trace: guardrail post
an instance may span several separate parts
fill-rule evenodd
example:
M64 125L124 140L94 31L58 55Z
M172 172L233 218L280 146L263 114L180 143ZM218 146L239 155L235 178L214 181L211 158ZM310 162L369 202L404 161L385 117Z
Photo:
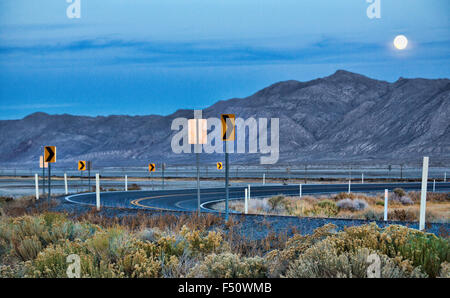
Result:
M425 223L426 203L427 187L428 177L428 173L429 157L424 157L423 161L422 180L421 193L420 214L419 226L419 230L423 230L425 227Z
M97 211L100 211L100 182L99 173L96 173L96 203Z
M246 187L245 192L245 198L244 209L244 213L247 214L248 214L248 190Z
M39 183L38 174L35 174L35 184L36 196L36 200L39 200Z
M387 221L388 219L388 189L385 189L385 193L384 208L384 221Z
M65 190L65 194L68 195L68 188L67 175L68 174L64 173Z

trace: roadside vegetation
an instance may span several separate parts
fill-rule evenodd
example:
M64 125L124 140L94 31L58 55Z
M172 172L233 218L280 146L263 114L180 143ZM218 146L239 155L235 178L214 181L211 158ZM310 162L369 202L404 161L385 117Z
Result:
M223 223L222 219L211 215L198 218L189 215L178 223L162 218L134 225L129 222L98 218L93 212L76 220L59 213L44 213L40 215L14 217L2 216L0 220L0 277L67 277L67 255L76 254L80 257L81 277L238 277L367 277L368 255L377 254L381 261L381 277L450 277L450 267L449 240L400 226L395 225L382 229L373 224L348 228L337 233L334 225L329 224L318 229L311 235L295 235L284 241L271 240L277 245L262 250L257 247L265 247L259 243L230 237L233 223Z
M376 254L381 261L380 270L381 277L391 278L406 277L450 277L449 237L445 234L441 237L396 225L381 228L373 224L351 227L339 232L336 226L328 224L317 229L311 235L300 235L293 229L290 237L282 233L270 233L263 239L251 240L239 233L241 228L238 217L233 217L227 222L221 217L206 213L199 217L195 214L141 213L117 217L104 216L93 209L80 214L58 213L48 211L57 203L53 201L36 203L31 196L18 200L0 198L0 277L41 277L46 278L67 277L68 256L74 254L79 255L81 267L81 277L121 277L128 278L151 277L243 277L366 277L370 265L369 256ZM359 211L365 203L358 202L337 204L332 198L320 200L313 208L321 208L323 213L331 214L344 207ZM276 197L269 203L272 209L276 210L285 204L285 198Z
M336 195L332 195L292 197L288 197L280 195L262 199L250 199L248 210L250 214L268 214L283 215L305 217L327 217L372 220L383 220L384 214L384 194L371 195L356 193L341 193ZM420 192L408 192L398 188L389 193L388 212L388 220L413 221L418 221L420 208ZM437 193L429 192L427 195L427 205L426 222L450 223L450 193ZM230 201L230 208L237 211L244 212L244 203L241 199L240 201ZM223 203L218 203L213 207L217 209L223 209Z

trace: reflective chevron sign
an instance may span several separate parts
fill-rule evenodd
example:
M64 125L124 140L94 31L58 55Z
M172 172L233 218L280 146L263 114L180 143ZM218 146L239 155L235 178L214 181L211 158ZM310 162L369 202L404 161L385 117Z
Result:
M154 172L156 168L154 163L150 163L152 164L149 164L149 172Z
M47 163L55 163L56 161L56 147L54 146L45 146L44 153L44 161Z
M225 141L234 141L235 139L235 115L233 114L222 114L221 116L222 130L222 140Z
M78 160L78 170L81 171L85 171L86 169L86 161L84 161L80 160L79 162Z
M223 165L222 162L217 162L217 168L218 170L222 170L223 169Z

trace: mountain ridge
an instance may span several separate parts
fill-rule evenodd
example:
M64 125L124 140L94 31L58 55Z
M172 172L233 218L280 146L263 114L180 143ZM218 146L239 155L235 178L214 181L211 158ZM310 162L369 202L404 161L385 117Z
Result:
M221 100L203 110L203 118L216 117L223 113L233 113L242 118L280 118L280 163L296 164L301 163L344 163L389 161L398 163L419 162L422 156L426 154L435 161L446 163L450 160L450 85L450 79L408 79L400 78L393 83L372 79L366 76L342 70L338 70L331 75L305 82L293 80L277 82L247 97ZM175 154L170 151L170 140L175 132L170 129L171 121L177 117L193 118L192 110L180 109L169 115L142 115L136 116L120 115L98 116L78 116L67 114L51 115L41 112L33 113L19 120L0 120L0 164L35 163L42 151L42 145L58 145L58 160L63 163L71 163L79 159L92 159L103 165L127 164L134 165L155 161L187 164L192 161L192 154ZM256 164L260 154L232 154L231 159L235 162L246 164ZM224 158L217 154L202 154L202 162L211 162Z

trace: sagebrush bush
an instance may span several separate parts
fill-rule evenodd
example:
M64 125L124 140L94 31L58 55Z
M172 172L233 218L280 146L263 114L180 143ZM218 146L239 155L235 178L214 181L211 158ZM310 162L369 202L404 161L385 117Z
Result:
M348 199L339 200L336 204L339 209L354 211L361 211L367 208L368 207L368 203L366 201L359 199L354 199L354 200L346 198Z
M374 224L350 227L338 232L332 223L316 229L312 235L294 235L285 242L284 238L274 250L267 242L264 250L253 251L246 248L247 242L231 246L230 238L225 241L226 234L218 230L212 230L185 225L177 229L143 228L132 231L116 223L105 228L85 222L74 222L59 214L42 214L42 215L0 219L0 277L67 277L67 257L73 253L80 257L82 277L242 277L365 277L368 265L367 258L368 254L376 253L382 260L382 277L449 277L449 239L443 238L401 226L392 225L385 228L380 228ZM333 205L326 201L308 202L317 208L330 209ZM268 238L263 241L280 241L279 238ZM232 229L233 223L226 223Z
M267 268L263 258L259 257L253 257L249 258L241 257L232 253L228 252L217 255L213 254L209 255L199 264L193 269L189 275L190 277L205 278L260 278L266 276Z
M372 263L368 261L369 254L377 254L381 261L380 268L380 274L382 278L424 277L427 277L417 269L410 272L400 267L388 257L377 253L366 248L357 249L356 251L340 252L336 247L336 243L326 239L311 247L294 262L289 267L286 273L286 277L293 278L366 278L369 265Z

